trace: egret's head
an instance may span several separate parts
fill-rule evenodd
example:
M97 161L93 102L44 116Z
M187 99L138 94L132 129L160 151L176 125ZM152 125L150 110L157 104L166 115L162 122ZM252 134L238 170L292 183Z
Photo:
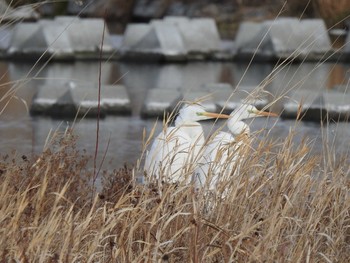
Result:
M178 119L179 119L183 122L193 122L210 119L217 118L228 118L231 116L224 114L214 113L205 111L203 107L200 105L194 104L190 104L192 105L186 105L180 109Z
M267 116L274 117L278 117L278 115L274 113L261 111L256 108L255 106L247 104L241 104L237 109L230 114L230 119L234 119L237 121L238 121L250 118Z

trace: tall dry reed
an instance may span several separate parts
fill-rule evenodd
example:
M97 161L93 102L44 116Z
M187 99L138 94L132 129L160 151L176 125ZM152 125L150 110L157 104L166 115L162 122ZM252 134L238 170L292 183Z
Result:
M24 158L19 161L3 158L1 164L0 201L1 257L3 261L17 260L23 262L134 262L241 262L346 262L350 255L350 235L349 156L338 157L334 163L325 162L323 157L311 155L307 140L300 145L293 145L293 133L281 143L261 139L254 149L244 153L239 172L221 183L216 192L211 194L205 191L195 191L191 186L163 185L160 194L157 188L150 185L136 185L133 180L134 170L126 167L105 175L100 191L96 194L92 186L93 172L86 168L87 157L74 149L74 138L67 132L41 155L33 159ZM215 193L226 192L224 199Z

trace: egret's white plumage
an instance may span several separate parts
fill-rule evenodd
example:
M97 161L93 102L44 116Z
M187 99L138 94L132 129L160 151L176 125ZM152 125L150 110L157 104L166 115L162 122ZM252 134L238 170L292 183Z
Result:
M228 115L212 113L207 112L199 105L185 105L179 112L179 114L175 121L175 127L166 127L155 139L147 156L146 157L144 169L150 177L157 179L161 178L168 182L179 182L183 181L188 182L191 180L191 176L188 171L193 167L194 163L198 162L198 154L204 142L203 130L198 121L214 118L228 118Z
M248 125L241 120L255 117L264 116L277 116L276 114L267 112L258 111L253 105L243 104L231 113L227 125L230 133L220 131L209 141L204 150L202 158L198 166L195 171L193 180L196 187L203 187L211 190L216 189L217 185L220 181L225 181L235 173L239 168L239 160L242 156L243 147L249 146L249 141L250 129Z

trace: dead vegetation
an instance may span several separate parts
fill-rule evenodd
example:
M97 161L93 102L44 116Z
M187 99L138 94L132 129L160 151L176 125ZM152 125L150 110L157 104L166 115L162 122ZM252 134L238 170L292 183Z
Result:
M88 157L75 150L73 137L71 131L56 137L55 142L41 155L32 159L23 156L22 160L16 162L9 157L1 158L0 207L0 248L2 261L41 262L231 262L346 262L350 255L350 236L349 157L337 158L322 158L311 155L306 142L297 146L292 143L292 133L284 142L279 144L262 140L243 161L239 173L222 185L227 193L224 199L201 192L195 193L191 186L164 185L161 196L157 189L144 185L137 185L133 180L135 170L126 166L119 171L105 172L100 192L92 185L93 175L87 167Z

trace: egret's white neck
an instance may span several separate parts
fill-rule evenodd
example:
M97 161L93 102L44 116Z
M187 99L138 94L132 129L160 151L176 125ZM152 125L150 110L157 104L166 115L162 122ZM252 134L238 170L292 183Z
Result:
M203 131L202 127L198 122L194 121L183 120L180 116L176 118L175 123L175 127L181 128L181 130L188 134L191 139L196 140L200 137L203 136Z
M244 133L248 135L250 134L250 129L248 125L242 121L238 120L234 118L230 118L227 125L231 133L235 136L239 135Z
M183 120L183 118L179 115L175 120L175 127L179 127L185 123L187 121Z

